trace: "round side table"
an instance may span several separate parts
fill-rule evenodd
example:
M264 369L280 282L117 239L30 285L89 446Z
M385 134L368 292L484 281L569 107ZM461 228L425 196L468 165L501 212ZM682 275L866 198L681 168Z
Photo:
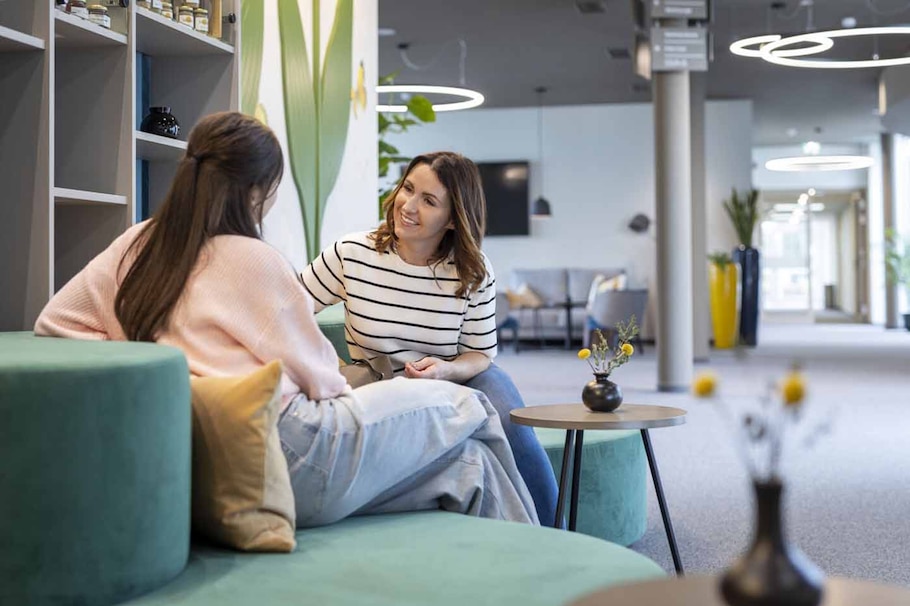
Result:
M554 525L558 529L561 525L569 465L569 458L574 446L574 455L568 529L574 531L576 527L580 471L581 465L584 430L595 430L640 429L641 435L676 572L681 575L683 571L674 533L648 431L653 428L670 427L685 423L686 411L678 408L641 404L623 403L618 409L610 413L593 412L582 404L560 404L528 407L512 410L509 415L514 423L536 427L547 427L567 430L559 484L559 497Z

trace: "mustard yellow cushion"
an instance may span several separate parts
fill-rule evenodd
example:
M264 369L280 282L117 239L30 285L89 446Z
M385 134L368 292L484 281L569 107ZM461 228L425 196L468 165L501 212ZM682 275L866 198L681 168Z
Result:
M290 552L295 548L295 504L286 461L282 452L277 427L281 404L280 382L282 374L281 362L276 360L256 371L243 377L193 377L191 381L193 420L192 519L194 529L209 538L240 550Z

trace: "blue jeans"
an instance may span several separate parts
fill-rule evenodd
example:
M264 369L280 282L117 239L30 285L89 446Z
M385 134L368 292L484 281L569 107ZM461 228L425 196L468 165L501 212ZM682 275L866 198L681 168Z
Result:
M537 524L535 506L518 470L495 409L482 393L448 381L397 378L347 390L333 399L311 401L302 395L292 400L277 424L295 498L297 527L309 527L332 523L350 515L441 509L478 516Z
M512 450L518 469L528 488L536 507L539 519L543 525L552 525L555 519L558 496L558 486L552 466L532 427L512 423L509 413L512 409L525 407L523 399L508 374L493 363L489 368L464 384L484 393L500 416L500 420Z

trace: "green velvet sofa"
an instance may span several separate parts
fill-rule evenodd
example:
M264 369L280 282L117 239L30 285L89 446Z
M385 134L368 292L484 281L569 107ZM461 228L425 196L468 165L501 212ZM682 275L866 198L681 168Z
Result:
M0 333L0 565L0 605L200 605L395 604L493 604L560 605L599 587L664 575L654 562L619 545L581 534L439 512L425 512L352 518L327 527L299 531L297 551L290 554L246 554L190 541L190 411L187 361L178 350L153 344L94 342L34 337L31 333Z

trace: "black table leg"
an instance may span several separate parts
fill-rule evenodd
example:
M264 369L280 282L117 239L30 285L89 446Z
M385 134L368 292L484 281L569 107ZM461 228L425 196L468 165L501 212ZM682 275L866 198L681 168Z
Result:
M684 572L679 555L675 535L663 491L658 468L654 456L648 430L643 428L641 432L643 443L650 469L655 490L673 561L678 576L682 576Z
M554 524L554 528L562 528L562 523L564 504L566 492L566 485L569 466L569 461L575 436L575 430L566 430L566 438L564 448L559 485L558 498Z
M578 429L576 439L573 466L572 488L570 504L568 529L571 531L576 531L576 523L578 507L579 489L584 431Z

